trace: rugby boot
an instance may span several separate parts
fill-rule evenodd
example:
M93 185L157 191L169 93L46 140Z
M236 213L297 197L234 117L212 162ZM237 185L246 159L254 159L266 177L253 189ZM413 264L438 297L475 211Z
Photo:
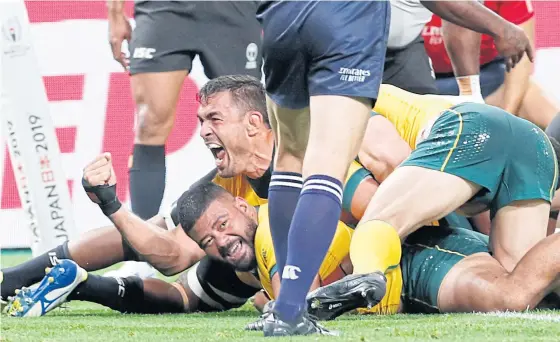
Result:
M272 315L272 312L266 312L261 315L257 321L250 323L246 325L245 330L250 331L263 331L265 322L267 318L271 315Z
M16 296L12 297L7 308L7 314L16 317L31 317L42 316L57 307L64 302L70 293L81 283L86 280L88 275L86 271L80 267L73 261L64 259L58 261L54 267L45 269L46 275L37 287L27 288L25 287L16 291Z
M250 331L263 331L264 323L267 317L272 314L272 310L275 302L275 300L270 300L270 301L266 303L263 309L263 313L262 314L257 321L250 323L246 325L245 330Z
M285 322L278 317L273 311L271 314L265 317L263 326L264 336L267 337L286 336L307 335L315 334L333 336L339 336L339 332L335 331L331 331L318 324L313 318L309 317L307 313L304 313L297 322L291 323Z
M307 299L308 309L308 313L319 320L331 320L347 312L360 308L370 308L378 304L385 297L387 278L380 272L375 272L367 274L348 275L341 279L326 286L319 288L308 294Z

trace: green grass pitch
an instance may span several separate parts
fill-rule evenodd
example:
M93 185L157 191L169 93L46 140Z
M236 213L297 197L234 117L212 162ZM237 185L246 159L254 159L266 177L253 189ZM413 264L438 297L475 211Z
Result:
M41 318L16 319L2 315L0 321L0 341L24 342L85 341L119 342L128 341L248 341L265 340L260 333L243 331L243 327L257 318L257 313L248 305L238 310L215 314L153 315L124 315L94 304L82 302L70 302L65 308L57 309ZM445 315L344 316L335 321L326 323L327 327L341 331L341 337L297 337L289 340L386 341L457 341L461 342L480 341L560 341L560 312L541 312L498 315L459 314ZM2 268L27 260L29 254L3 254L1 260Z

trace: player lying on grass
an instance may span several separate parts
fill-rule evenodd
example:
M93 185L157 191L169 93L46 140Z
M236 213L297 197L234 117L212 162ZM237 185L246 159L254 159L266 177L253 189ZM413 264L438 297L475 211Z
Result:
M267 194L270 171L266 168L272 158L273 142L265 105L264 91L260 82L254 78L239 75L219 78L208 82L200 91L199 117L201 121L201 135L216 158L217 168L200 182L214 180L235 195L244 197L251 205L267 202L256 194ZM147 260L165 275L176 274L196 263L205 254L179 229L166 231L166 227L175 227L169 217L158 216L146 222L134 217L129 218L125 216L123 220L129 224L105 227L88 232L79 239L57 247L41 256L21 265L3 270L2 297L13 296L15 289L36 283L43 277L45 267L51 267L56 259L72 259L88 271L100 269L125 260ZM410 151L410 147L394 132L392 136L386 121L384 127L380 115L370 119L370 129L375 129L365 137L375 136L388 144L389 148L375 144L378 140L370 141L362 146L363 151L360 156L374 172L378 179L384 179ZM376 186L362 181L368 171L355 169L349 173L343 204L345 211L342 218L346 221L362 216L366 206L360 207L357 203L365 203L348 195L357 187ZM372 152L377 153L375 163L371 157ZM179 292L169 291L174 296L180 296Z
M183 305L184 299L193 296L191 289L201 288L200 284L190 282L199 280L205 283L207 275L226 273L220 266L208 261L203 261L189 272L190 276L184 275L171 285L156 279L147 279L143 281L137 277L127 277L120 280L98 276L93 274L70 295L70 299L95 301L121 311L134 312L181 312L185 310ZM136 259L160 261L156 266L163 271L172 270L176 273L183 271L204 256L204 252L180 228L168 231L149 226L121 206L112 192L102 209L115 223L115 227L124 233L134 250L143 250L152 252L145 255L137 254ZM345 201L348 212L345 216L345 221L349 224L356 223L364 212L370 198L377 188L378 184L368 172L355 162L348 172L348 186L345 195ZM41 256L5 271L2 286L3 294L12 296L15 289L24 286L29 286L43 278L45 268L52 266L47 256ZM85 269L91 269L102 259L108 267L109 262L123 256L118 249L113 251L105 249L101 251L96 250L98 244L71 243L58 247L69 257L63 259L72 259L75 250L83 257L79 260L73 259ZM104 154L92 161L84 170L84 178L93 184L103 187L108 176L112 185L115 181L110 155ZM211 282L212 286L206 288L213 302L220 305L210 305L211 309L227 308L242 304L247 297L236 295L243 300L230 301L230 297L221 298L220 292L228 291L219 280L218 284ZM257 282L248 281L245 286L236 286L250 297L261 285ZM198 299L192 299L189 303L188 310L209 310L204 302L199 306ZM181 227L176 208L169 214L170 226ZM131 300L106 295L106 293L115 293L130 294ZM133 295L138 293L141 297L144 290L147 305ZM90 196L97 201L105 195L93 195L90 188ZM152 249L138 245L139 241L152 245ZM118 205L118 209L114 214L110 214L110 210L114 210ZM72 250L66 246L81 246ZM166 254L167 258L162 260L161 256ZM219 289L215 292L211 287ZM121 287L128 290L120 291ZM86 276L83 271L80 276ZM78 285L74 283L70 287Z
M241 305L259 290L258 279L271 298L275 298L279 289L279 277L276 269L273 246L268 223L268 206L253 207L240 197L235 197L216 184L206 183L194 187L183 194L177 204L177 215L184 230L208 255L199 264L181 276L185 286L182 298L154 301L155 297L163 298L173 286L157 279L148 279L143 282L152 284L150 292L145 288L132 286L124 279L119 282L119 288L102 291L89 286L90 276L73 262L65 260L50 270L37 289L21 291L12 305L13 314L22 309L21 314L38 315L60 304L56 300L51 307L47 298L55 298L54 292L62 293L74 287L70 299L85 298L123 312L178 312L224 310ZM488 252L487 238L483 235L466 229L444 226L424 227L412 234L404 243L401 264L387 273L388 284L387 293L381 302L370 312L382 314L401 312L422 312L519 311L537 306L552 289L560 286L560 234L554 234L536 245L520 262L515 270L509 274ZM339 279L353 270L348 255L353 229L340 221L334 239L322 264L315 287ZM331 319L363 303L362 297L354 292L342 292L334 297L325 298L322 287L309 295L310 312L323 319ZM100 277L96 281L111 283L113 279ZM252 272L256 268L259 274Z
M271 172L270 165L273 158L274 143L267 112L264 88L260 81L250 76L234 75L215 78L206 83L199 93L200 103L198 115L201 124L200 135L215 158L216 168L198 182L214 181L236 196L241 196L254 206L266 203ZM179 229L166 229L176 227L168 215L159 215L147 221L142 221L135 217L118 220L115 225L89 231L77 239L61 245L32 260L17 266L3 269L4 277L1 289L1 298L13 297L15 289L41 281L46 267L52 267L57 259L72 259L88 272L108 267L118 262L130 260L146 260L166 276L176 274L195 264L205 253ZM357 206L351 195L357 187L374 186L362 181L368 173L364 170L358 171L361 166L355 162L347 177L346 191L343 197L343 217L345 221L361 216L366 208ZM409 151L406 144L394 144L384 151L383 162L374 164L373 173L384 178L389 170L393 170ZM396 140L382 133L374 133L381 139L389 141ZM121 227L118 223L124 221L129 223ZM379 120L372 118L371 122Z
M558 142L550 138L537 126L495 107L483 104L467 103L456 104L454 97L413 94L389 85L382 85L374 110L389 120L400 137L399 141L408 145L411 153L383 182L370 203L353 236L350 253L354 269L353 275L331 285L331 289L335 294L339 288L353 287L358 291L383 287L378 283L379 275L399 264L401 256L401 242L415 230L456 210L470 216L489 209L491 216L490 251L507 272L511 272L528 250L546 237L551 202L557 188L558 178L558 162L555 151L560 151ZM378 140L374 134L364 138L359 159L368 170L386 141Z

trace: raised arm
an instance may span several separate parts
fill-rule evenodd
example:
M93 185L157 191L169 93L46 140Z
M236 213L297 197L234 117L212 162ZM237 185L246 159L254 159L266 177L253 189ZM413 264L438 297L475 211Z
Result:
M117 181L112 166L111 157L108 152L99 156L84 169L83 182L84 189L92 201L98 204L104 213L114 224L117 229L132 248L144 259L165 275L175 274L193 265L206 254L180 229L166 230L168 225L163 217L157 216L146 222L123 207L116 195L116 185Z

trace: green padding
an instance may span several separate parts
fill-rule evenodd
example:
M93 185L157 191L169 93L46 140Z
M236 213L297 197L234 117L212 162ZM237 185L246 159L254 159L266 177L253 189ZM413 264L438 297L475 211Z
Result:
M343 201L342 206L343 210L350 212L351 210L351 205L354 194L358 186L364 178L371 174L369 171L363 168L358 169L349 179L345 186L343 197Z
M273 276L277 271L277 265L275 264L271 269L269 273L270 280L272 281Z

